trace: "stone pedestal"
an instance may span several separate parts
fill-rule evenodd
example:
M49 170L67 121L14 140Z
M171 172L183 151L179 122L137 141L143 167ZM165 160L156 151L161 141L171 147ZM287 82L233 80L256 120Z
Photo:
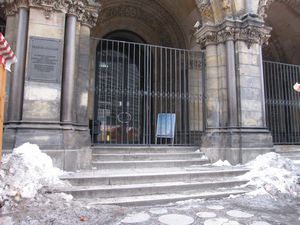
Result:
M262 72L262 64L261 45L268 39L270 30L262 21L251 17L247 17L243 20L238 20L226 19L221 23L217 25L206 25L199 29L196 34L199 41L206 49L206 64L207 68L206 79L206 100L205 104L206 110L206 115L205 122L206 128L202 138L201 148L212 161L220 159L229 161L233 164L244 163L255 158L259 154L265 153L273 150L273 145L271 133L266 129L263 75Z

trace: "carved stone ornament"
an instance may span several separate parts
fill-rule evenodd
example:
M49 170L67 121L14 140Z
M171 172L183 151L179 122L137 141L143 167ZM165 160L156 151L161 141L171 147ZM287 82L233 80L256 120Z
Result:
M15 2L11 2L5 1L1 3L0 4L0 8L4 15L7 16L13 16L17 13L18 9L18 8Z
M248 21L229 21L227 20L218 26L208 25L198 30L195 34L198 40L198 43L203 47L213 44L216 45L220 43L223 43L230 40L233 41L246 41L248 48L250 48L252 44L257 43L261 45L267 44L268 40L270 37L271 28L264 26L262 22Z
M202 19L204 22L211 21L213 22L214 21L214 17L213 12L210 1L208 0L195 0L198 8L200 12Z
M85 11L85 12L80 19L81 20L83 25L86 25L91 28L96 26L96 25L98 18L98 12L96 11L92 11L89 10Z
M273 4L274 0L260 0L258 6L258 15L262 18L266 18L267 16L266 12L269 7L271 4L272 2Z
M258 7L258 12L257 10L258 15L262 18L266 18L267 16L267 11L271 4L275 2L275 0L259 0ZM300 1L298 0L276 0L276 2L281 3L288 5L292 8L298 12L299 12L300 5Z
M85 11L85 8L87 5L86 1L70 0L65 0L66 7L67 11L67 14L69 14L77 16L79 18L81 18Z

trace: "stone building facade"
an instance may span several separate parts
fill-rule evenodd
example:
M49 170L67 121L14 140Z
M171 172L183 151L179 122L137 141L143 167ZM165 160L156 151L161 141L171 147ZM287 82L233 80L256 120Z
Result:
M100 38L108 37L120 40L125 39L135 43L142 39L145 44L192 50L205 50L206 63L204 92L205 102L202 107L205 115L202 122L206 126L199 136L200 148L213 160L226 159L235 164L247 162L258 154L274 150L272 137L266 126L266 119L262 62L264 55L269 59L275 59L293 63L299 63L299 39L289 44L283 42L285 37L279 29L289 29L278 26L277 12L285 9L282 24L299 13L300 9L298 1L268 0L116 0L101 0L97 1L83 0L14 0L12 1L0 1L1 19L6 26L5 35L18 57L18 61L8 79L4 137L4 147L7 151L27 141L37 144L55 159L56 165L67 170L71 170L88 167L91 155L91 138L89 121L93 119L95 90L96 50ZM270 39L270 45L263 50L263 45L267 44ZM288 54L291 49L295 50L295 55ZM294 30L297 21L290 24Z

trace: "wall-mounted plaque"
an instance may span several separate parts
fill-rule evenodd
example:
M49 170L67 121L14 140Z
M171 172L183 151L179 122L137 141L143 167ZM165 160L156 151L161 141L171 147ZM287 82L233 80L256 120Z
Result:
M37 37L31 36L29 44L29 58L28 73L27 80L31 81L42 82L56 83L60 83L61 79L62 67L62 41L59 39L47 38Z

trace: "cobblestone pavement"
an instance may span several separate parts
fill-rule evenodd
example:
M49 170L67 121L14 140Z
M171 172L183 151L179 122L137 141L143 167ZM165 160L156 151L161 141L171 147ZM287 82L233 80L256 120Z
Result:
M103 206L97 206L89 207L87 201L74 201L68 202L60 200L54 193L46 196L39 195L36 199L22 202L17 204L9 210L3 211L0 218L0 225L78 225L124 225L128 224L149 225L202 225L236 225L240 224L249 225L300 225L300 199L292 199L282 196L276 199L271 197L263 196L254 197L246 196L241 196L233 198L227 198L219 200L195 200L180 202L164 205L133 207Z

